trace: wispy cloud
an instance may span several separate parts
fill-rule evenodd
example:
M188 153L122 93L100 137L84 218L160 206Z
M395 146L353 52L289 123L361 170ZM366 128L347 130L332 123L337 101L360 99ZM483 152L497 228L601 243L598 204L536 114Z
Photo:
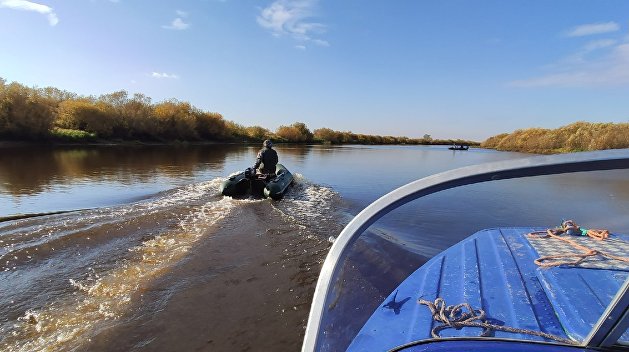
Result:
M188 13L184 11L180 10L176 10L177 17L169 24L167 25L163 25L162 28L173 30L184 30L190 27L190 24L186 22L182 19L188 16Z
M573 28L565 33L566 36L571 37L578 37L599 34L614 32L620 30L620 26L615 22L607 22L605 23L597 23L581 25Z
M296 47L302 46L305 48L304 43L309 42L322 46L330 46L328 41L315 37L327 31L324 24L309 20L315 16L315 10L318 0L276 0L267 7L263 9L257 17L257 21L259 25L271 31L272 34L277 37L287 35L302 43Z
M602 57L595 60L582 62L568 67L561 72L556 72L542 76L529 79L513 81L510 85L516 87L590 87L629 85L629 43L624 43L611 47L610 51Z
M50 25L54 26L58 24L59 20L56 14L52 8L46 5L24 0L0 0L0 8L7 8L16 10L20 10L37 12L46 16Z
M572 54L555 63L545 67L550 73L527 79L511 81L509 85L515 87L591 87L629 85L629 37L621 39L614 39L608 38L588 41ZM607 22L582 25L565 32L565 37L579 37L620 31L620 26L614 22Z
M617 44L617 40L613 39L603 39L591 41L582 46L580 50L573 54L569 56L555 65L551 65L548 67L569 67L569 65L581 64L586 62L588 57L593 53L602 49L610 48Z
M178 79L179 77L178 75L174 74L163 73L157 72L153 72L149 75L152 77L158 79Z
M325 40L317 39L312 39L312 42L320 46L322 46L326 47L330 46L329 42Z
M618 42L614 39L602 39L600 40L592 41L586 44L583 48L585 51L590 52L596 50L605 48L610 47L616 44Z

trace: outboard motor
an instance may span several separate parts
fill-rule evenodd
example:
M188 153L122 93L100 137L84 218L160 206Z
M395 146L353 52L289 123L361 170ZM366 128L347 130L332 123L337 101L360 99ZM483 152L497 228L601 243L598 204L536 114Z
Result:
M255 171L253 168L246 168L244 172L246 178L250 179L255 177L256 172Z

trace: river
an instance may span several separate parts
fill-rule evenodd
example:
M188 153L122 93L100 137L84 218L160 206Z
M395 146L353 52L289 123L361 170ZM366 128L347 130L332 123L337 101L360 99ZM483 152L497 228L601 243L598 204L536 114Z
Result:
M0 351L64 350L91 351L251 350L298 351L317 275L332 240L350 218L374 200L397 187L424 176L468 165L524 157L531 155L487 150L451 151L442 146L277 146L280 160L295 176L295 184L281 201L221 197L217 189L226 175L252 166L258 147L234 145L172 146L16 147L0 147L0 217L66 211L71 212L0 222ZM373 298L385 297L400 279L430 257L480 229L501 226L555 226L568 217L587 227L603 228L629 234L629 175L626 170L540 177L479 184L451 190L419 199L389 214L373 226L365 240L356 243L356 269L371 284L351 288ZM390 253L385 260L375 256Z

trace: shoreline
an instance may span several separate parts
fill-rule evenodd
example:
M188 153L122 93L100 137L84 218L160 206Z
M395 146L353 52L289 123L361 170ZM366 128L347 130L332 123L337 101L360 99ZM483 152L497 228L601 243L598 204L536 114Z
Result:
M259 145L262 141L248 141L244 142L226 141L183 141L165 142L143 141L112 141L108 140L84 142L50 141L7 141L0 140L0 148L5 147L47 146L176 146L199 145ZM312 141L310 142L274 142L275 145L287 145L296 146L317 145L330 145L334 146L353 145L394 146L392 145L405 146L449 146L452 144L444 143L423 144L401 143L393 143L389 144L385 143L380 144L376 143L331 143ZM484 148L477 144L469 144L470 148L490 149L494 148Z

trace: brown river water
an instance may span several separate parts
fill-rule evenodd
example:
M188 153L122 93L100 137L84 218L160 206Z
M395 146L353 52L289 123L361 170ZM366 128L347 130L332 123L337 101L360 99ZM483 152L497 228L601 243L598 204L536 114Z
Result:
M219 195L218 188L226 175L252 165L258 147L243 146L120 147L0 147L0 217L76 210L71 212L0 222L0 351L299 351L316 279L332 239L355 213L382 195L412 180L455 167L527 156L523 154L475 150L454 153L443 147L279 146L280 162L295 174L295 183L283 200L233 199ZM428 258L481 228L501 226L553 226L566 217L619 232L629 233L629 176L624 172L599 172L477 185L418 200L383 218L365 240L357 242L352 268L370 283L349 285L353 294L384 298L402 278ZM355 315L358 326L367 313L347 312Z

